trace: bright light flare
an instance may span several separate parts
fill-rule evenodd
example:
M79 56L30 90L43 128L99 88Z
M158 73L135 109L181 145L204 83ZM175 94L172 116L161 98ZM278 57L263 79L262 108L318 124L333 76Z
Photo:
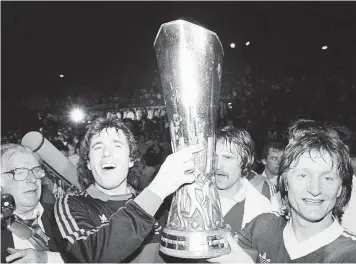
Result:
M244 44L247 46L251 45L250 44L250 41L248 41Z
M62 74L59 75L60 78L64 78L64 75Z
M77 123L83 121L85 116L84 111L82 109L78 108L74 108L71 112L70 114L71 120Z
M328 48L328 46L322 46L322 50L327 50Z
M235 48L235 43L230 43L230 47L233 48Z

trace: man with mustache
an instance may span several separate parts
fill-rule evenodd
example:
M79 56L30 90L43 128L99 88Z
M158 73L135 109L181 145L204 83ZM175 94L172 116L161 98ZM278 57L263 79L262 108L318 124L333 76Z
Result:
M165 198L176 190L183 184L192 182L196 179L192 173L185 173L194 169L193 152L200 151L196 146L188 147L167 157L156 176L149 186L136 196L133 189L137 184L137 177L140 172L139 152L137 148L133 134L117 116L103 118L98 118L91 125L86 134L82 145L78 167L79 180L82 184L85 190L81 195L67 196L59 199L55 206L55 216L58 227L58 239L57 244L64 259L68 262L83 262L87 263L98 262L114 263L121 262L129 262L134 260L136 251L150 234L156 222L154 216Z
M46 175L42 162L39 156L35 154L27 147L16 144L6 144L1 146L1 194L7 194L12 196L15 202L15 206L14 215L8 219L2 219L1 246L1 262L44 263L63 263L63 261L54 242L52 234L52 208L45 204L40 204L41 188L41 181ZM2 205L7 206L6 201L2 201Z
M224 127L217 132L216 156L217 168L215 176L223 213L226 223L230 225L233 233L238 231L259 214L272 210L270 201L260 193L245 177L249 174L254 160L253 151L253 145L252 138L246 130L232 127Z

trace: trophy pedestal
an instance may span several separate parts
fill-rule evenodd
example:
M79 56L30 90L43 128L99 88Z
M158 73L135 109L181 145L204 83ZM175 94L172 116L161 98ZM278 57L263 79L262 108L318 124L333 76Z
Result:
M221 230L199 231L181 231L163 228L161 240L160 245L160 251L163 253L174 257L183 258L200 259L217 257L229 253L231 249L227 241L226 236L230 231L230 228L220 229Z

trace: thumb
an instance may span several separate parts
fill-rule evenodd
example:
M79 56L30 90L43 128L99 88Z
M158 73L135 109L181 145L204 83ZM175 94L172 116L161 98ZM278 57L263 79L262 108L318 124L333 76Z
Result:
M13 254L19 251L20 251L22 250L11 248L7 248L7 250L9 254Z

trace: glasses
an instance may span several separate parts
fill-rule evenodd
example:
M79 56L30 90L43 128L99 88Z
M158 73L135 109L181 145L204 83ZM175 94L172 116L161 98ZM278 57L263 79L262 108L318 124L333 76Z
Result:
M29 175L30 172L32 172L36 179L40 179L44 177L45 177L45 170L43 166L38 166L31 169L25 168L17 168L3 173L9 173L13 175L13 179L16 181L23 181L27 179Z

